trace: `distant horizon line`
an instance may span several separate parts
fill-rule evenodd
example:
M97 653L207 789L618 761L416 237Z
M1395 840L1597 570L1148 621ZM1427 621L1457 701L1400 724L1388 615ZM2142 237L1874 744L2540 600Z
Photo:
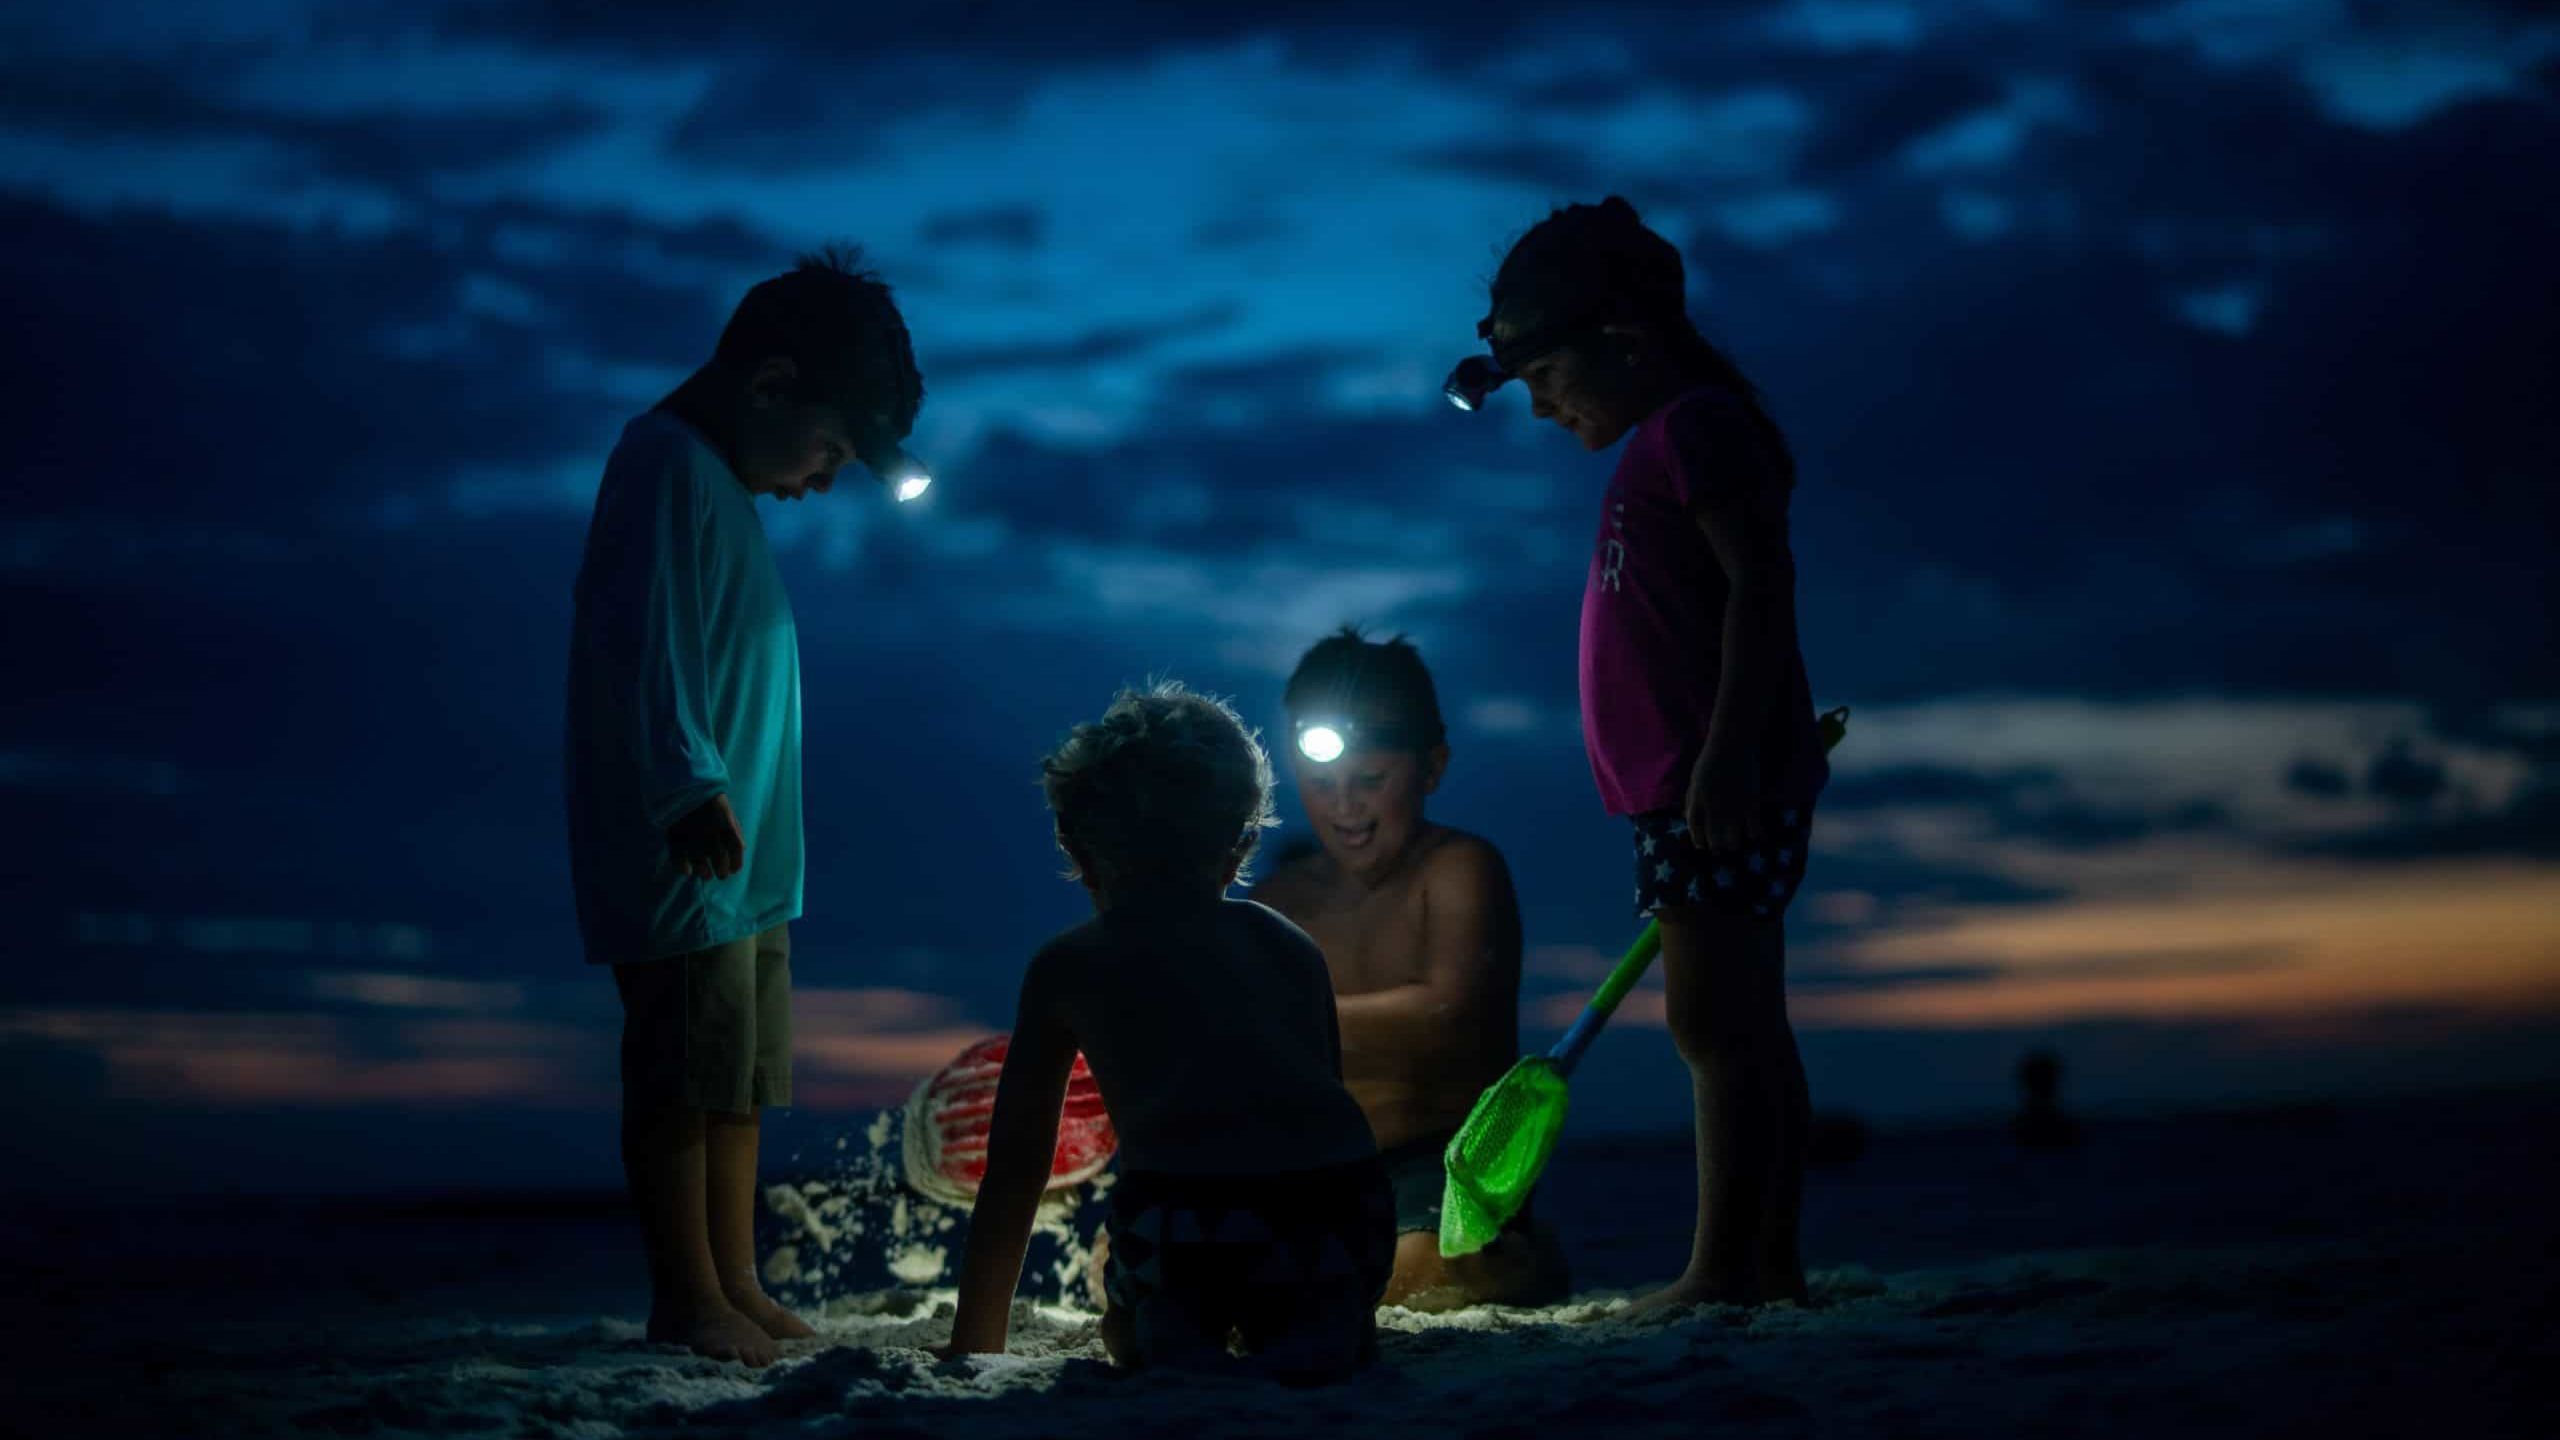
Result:
M0 1197L21 1221L59 1217L66 1213L173 1212L200 1215L313 1211L388 1220L598 1220L627 1214L629 1199L617 1184L596 1184L330 1192L310 1191L238 1192L136 1191L100 1203L94 1190L0 1188ZM2154 1105L2120 1101L2065 1108L2065 1113L2096 1130L2190 1123L2313 1121L2338 1115L2451 1103L2472 1107L2560 1105L2560 1078L2537 1082L2451 1087L2444 1086ZM1843 1110L1816 1112L1816 1121L1855 1121L1869 1140L1997 1134L2006 1130L2011 1113L1892 1117L1876 1120ZM1665 1129L1565 1136L1559 1151L1609 1154L1665 1147L1687 1153L1694 1141L1689 1131Z

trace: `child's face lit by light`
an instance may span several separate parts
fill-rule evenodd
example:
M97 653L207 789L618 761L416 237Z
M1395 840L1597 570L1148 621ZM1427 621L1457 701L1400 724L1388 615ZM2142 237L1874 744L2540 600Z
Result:
M1424 798L1436 788L1445 749L1426 756L1407 750L1352 748L1330 763L1318 763L1299 753L1291 757L1299 798L1326 854L1344 868L1356 873L1383 867L1400 855L1423 824Z
M1533 416L1551 421L1575 436L1587 451L1599 451L1615 443L1642 417L1627 367L1603 343L1570 345L1535 358L1519 368L1518 377L1528 388Z

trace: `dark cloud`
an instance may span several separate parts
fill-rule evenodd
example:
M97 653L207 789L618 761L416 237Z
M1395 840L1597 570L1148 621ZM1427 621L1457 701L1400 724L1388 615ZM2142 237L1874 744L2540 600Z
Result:
M1826 71L1822 114L1803 156L1805 168L1818 178L1863 170L1892 159L1913 140L1970 113L1996 106L2005 94L1997 72L1978 62L1961 64L1925 57L1884 67Z
M933 347L927 342L918 344L919 363L928 375L958 378L1000 373L1059 369L1136 358L1174 341L1214 334L1234 327L1243 317L1243 307L1234 301L1205 304L1188 312L1159 320L1101 325L1057 339L975 347Z
M892 125L910 125L957 113L988 121L1016 113L1028 90L1029 57L1006 58L999 50L973 47L953 51L860 49L839 56L779 42L778 32L764 31L735 41L718 40L688 60L711 56L717 61L702 91L666 131L667 152L697 165L770 179L838 172L877 159ZM728 23L715 10L703 9L677 20L707 20L716 31ZM820 65L829 72L822 81L811 74ZM614 41L606 48L634 48Z
M2001 834L2071 851L2139 842L2155 836L2227 828L2232 820L2225 806L2195 799L2152 809L2099 805L2072 794L2059 774L2039 767L1980 772L1939 766L1908 766L1836 776L1823 795L1823 808L1830 813L1909 806L1952 807L1978 814Z
M2059 783L2059 775L2046 768L2026 768L1986 771L1931 765L1916 765L1836 775L1824 793L1824 807L1832 811L1881 808L1899 805L1991 805L2009 802L2022 791L2047 789Z
M197 224L143 214L85 220L25 199L0 200L0 260L12 274L11 317L18 340L4 363L0 416L20 439L21 513L176 516L237 521L252 516L302 517L317 504L361 505L376 486L417 483L443 460L509 464L559 449L584 430L546 391L540 347L512 326L491 330L468 358L403 358L390 348L391 331L451 320L458 269L417 237L333 241L251 224Z
M1861 892L1890 906L1922 901L1936 905L2029 905L2066 899L2070 892L2055 886L2028 882L2009 875L1885 847L1865 846L1842 850L1824 849L1817 843L1817 856L1807 888L1830 892Z
M2516 754L2538 765L2560 764L2560 703L2545 700L2537 706L2528 704L2530 697L2509 695L2501 703L2433 706L2426 725L2430 732L2445 739L2463 741L2494 750Z
M943 213L926 217L918 226L918 238L927 245L953 245L980 244L1013 251L1037 250L1046 237L1046 213L1032 205L1000 205L974 210Z
M606 119L600 107L570 96L474 107L422 111L384 107L326 114L242 99L207 88L214 81L242 79L246 55L209 58L193 53L174 61L110 57L68 65L53 57L27 53L0 63L0 124L35 132L82 138L255 141L277 149L289 171L407 191L433 177L522 161L595 132Z
M2501 807L2464 807L2453 814L2414 817L2303 846L2307 852L2381 861L2491 857L2545 859L2560 858L2560 782L2546 773Z
M837 83L901 101L932 93L911 69L920 59L957 52L1012 66L1069 66L1100 60L1120 63L1165 51L1270 35L1270 16L1230 7L1164 4L1148 1L1073 9L1014 0L968 0L957 5L901 0L851 10L811 0L760 6L752 14L665 0L610 6L566 0L521 4L506 0L463 0L442 10L437 23L449 34L504 37L546 45L657 55L768 53L793 57L798 83L814 87ZM1375 40L1400 40L1430 55L1477 57L1506 50L1522 30L1552 23L1552 13L1523 4L1467 5L1447 1L1388 9L1351 0L1312 0L1291 8L1286 36L1300 48L1317 50ZM905 80L895 87L870 85L873 80Z
M453 208L438 235L320 231L129 212L105 218L82 217L29 198L0 195L0 258L13 277L6 304L17 343L0 363L0 417L20 439L15 519L79 520L110 535L138 524L199 523L293 534L403 495L439 489L461 468L516 473L608 445L626 401L600 397L598 371L640 365L679 374L706 355L735 298L732 275L790 264L791 249L728 219L657 228L621 212L510 204ZM474 290L501 290L527 313L473 307Z
M2390 742L2366 767L2363 781L2367 790L2378 797L2399 805L2423 805L2445 792L2447 775L2442 763L2418 755L2405 737Z
M2560 461L2560 420L2526 393L2560 379L2560 360L2538 337L2560 329L2553 301L2510 293L2526 247L2560 243L2552 216L2519 210L2522 149L2554 121L2526 107L2472 107L2400 136L2342 131L2296 103L2235 83L2165 75L2155 58L2143 82L2095 86L2097 122L2012 185L2069 187L2071 226L1949 250L1929 190L1884 188L1849 201L1860 233L1907 236L1907 244L1861 247L1837 275L1792 254L1758 255L1706 238L1693 256L1707 322L1769 390L1804 462L1796 509L1810 633L1867 664L1866 681L1891 692L1941 687L1950 668L1992 684L2072 682L2121 694L2172 685L2333 691L2361 687L2474 699L2547 691L2556 681L2546 552L2555 533L2552 491L2514 478ZM2199 216L2236 251L2254 251L2270 226L2301 226L2329 243L2226 262L2267 278L2271 298L2253 333L2236 342L2187 327L2169 301L2188 276L2163 269L2138 243L2145 223L2162 216ZM2271 569L2233 540L2188 528L2220 491L2263 495L2274 516L2355 518L2373 543L2315 568ZM1931 627L1928 645L1868 648L1853 638L1894 612ZM1828 340L1844 324L1893 341L1853 352ZM2270 137L2244 157L2222 153L2234 125ZM1925 571L1962 582L1929 595L1908 588ZM2410 304L2369 304L2382 275ZM2174 89L2179 106L2134 105Z
M1262 353L1249 358L1198 362L1168 368L1163 375L1161 404L1170 419L1220 405L1234 406L1273 420L1322 414L1329 406L1325 396L1330 385L1349 369L1379 363L1386 357L1375 348L1337 344L1299 346Z
M1238 212L1206 221L1194 228L1189 237L1192 247L1206 251L1240 249L1283 241L1297 232L1295 226L1274 216L1251 212Z
M773 237L736 218L717 214L683 222L648 218L629 208L544 205L512 197L443 207L438 219L456 231L463 251L484 250L494 260L535 273L708 268L727 270L782 269L815 239Z
M2294 761L2286 771L2285 782L2288 789L2297 793L2324 798L2341 798L2351 793L2354 782L2344 767L2330 760L2305 757Z
M1560 198L1594 193L1607 182L1589 154L1568 144L1523 139L1483 138L1417 149L1406 158L1417 168L1506 183L1520 183L1536 186Z

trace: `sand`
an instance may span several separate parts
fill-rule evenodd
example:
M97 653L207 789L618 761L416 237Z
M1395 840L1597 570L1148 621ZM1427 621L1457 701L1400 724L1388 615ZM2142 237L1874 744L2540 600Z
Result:
M2410 1303L2408 1269L2440 1257L2390 1256L2320 1247L2028 1255L1974 1267L1880 1275L1849 1268L1818 1273L1812 1308L1702 1309L1664 1323L1627 1323L1622 1298L1591 1298L1538 1313L1480 1308L1437 1317L1387 1310L1380 1366L1341 1386L1293 1392L1252 1376L1120 1374L1103 1362L1092 1315L1056 1305L1018 1304L1011 1354L945 1363L924 1349L948 1334L949 1290L894 1290L836 1302L772 1369L756 1373L646 1343L632 1319L494 1326L437 1316L317 1334L282 1326L221 1339L153 1387L194 1434L484 1434L567 1437L775 1435L941 1436L964 1440L1087 1434L1272 1437L1367 1433L1475 1437L1731 1433L1881 1435L2390 1433L2419 1416L2444 1434L2523 1434L2553 1339L2514 1328L2532 1307L2518 1276L2492 1277L2464 1303Z
M1814 1265L1814 1304L1626 1319L1629 1289L1586 1285L1572 1303L1541 1311L1383 1312L1382 1363L1345 1384L1302 1392L1247 1374L1128 1374L1111 1369L1066 1274L1083 1220L1063 1212L1006 1356L937 1361L954 1306L946 1270L960 1238L948 1214L864 1186L859 1134L830 1173L789 1182L775 1222L799 1230L796 1290L845 1281L804 1309L821 1332L760 1373L645 1341L625 1215L507 1220L484 1211L360 1220L341 1210L55 1230L22 1219L0 1334L16 1408L0 1431L88 1436L893 1436L1456 1437L1460 1440L1719 1435L1960 1436L2548 1436L2560 1433L2560 1170L2548 1141L2555 1098L2499 1108L2410 1104L2396 1110L2096 1126L2076 1156L2017 1156L1999 1131L1883 1138L1853 1167L1816 1174L1808 1234L1874 1262ZM1652 1274L1681 1220L1660 1207L1609 1211L1607 1196L1644 1200L1642 1177L1679 1170L1678 1147L1568 1155L1587 1189L1557 1188L1558 1210L1581 1217L1581 1274ZM2139 1243L2050 1243L2090 1234Z

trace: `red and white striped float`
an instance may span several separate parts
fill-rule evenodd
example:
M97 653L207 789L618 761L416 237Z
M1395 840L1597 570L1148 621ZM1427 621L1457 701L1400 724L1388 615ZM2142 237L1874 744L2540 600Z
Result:
M970 1206L987 1170L989 1129L1000 1075L1009 1046L1009 1035L998 1035L973 1045L917 1086L906 1106L902 1151L906 1180L919 1193L944 1204ZM1116 1135L1087 1062L1080 1052L1075 1058L1066 1091L1047 1189L1054 1190L1082 1183L1100 1171L1116 1152Z

